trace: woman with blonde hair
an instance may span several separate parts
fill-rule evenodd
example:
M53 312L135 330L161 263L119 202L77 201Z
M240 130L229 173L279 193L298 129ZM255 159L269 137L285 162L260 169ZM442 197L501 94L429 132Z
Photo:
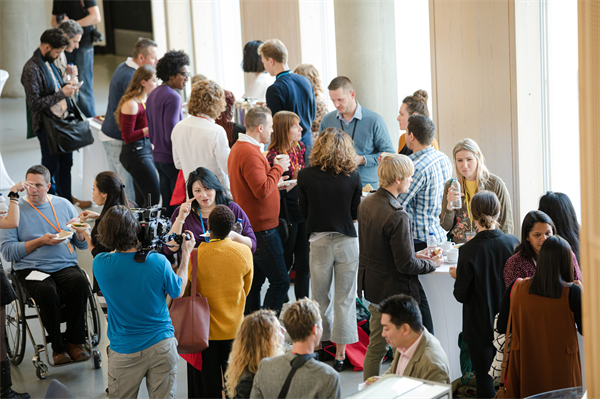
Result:
M252 388L254 377L263 358L279 356L283 354L284 332L274 312L270 310L263 309L255 312L245 317L235 337L229 357L228 365L225 377L226 394L228 398L236 399L249 398Z
M310 64L300 64L294 71L294 73L305 76L309 79L313 87L315 96L317 113L315 118L312 124L311 129L313 136L313 141L317 138L321 121L324 116L328 113L327 102L323 95L324 91L322 87L322 82L318 71L314 65Z
M139 207L146 207L160 203L160 187L152 153L152 145L148 136L149 132L146 114L146 100L148 96L157 86L156 70L152 66L142 65L137 69L127 90L121 99L114 114L116 122L120 128L124 142L119 159L124 168L130 173L133 179L135 194L135 201ZM150 193L150 202L147 200Z
M226 108L225 92L217 83L211 80L204 80L194 84L188 103L189 118L183 120L174 127L171 138L174 163L177 169L183 170L184 177L188 175L199 167L205 167L214 173L229 193L230 187L227 164L230 149L226 132L223 127L214 122Z
M280 190L280 211L279 218L287 220L288 230L288 238L283 244L285 264L289 272L293 265L296 273L294 285L296 300L309 296L309 283L310 279L309 262L309 245L306 233L306 221L298 212L298 198L297 187L294 185L285 190ZM297 179L298 173L305 166L304 162L305 146L301 141L302 135L302 129L298 115L289 111L280 111L273 116L273 131L267 155L267 160L272 167L276 156L281 154L290 156L290 168L282 174L292 180Z
M310 156L310 166L300 171L298 176L299 213L307 220L306 235L310 242L310 266L312 297L319 303L323 322L323 332L322 341L333 341L336 345L336 354L333 367L339 372L344 369L345 350L347 345L358 341L355 316L356 310L355 298L356 294L358 265L358 240L355 225L362 192L362 182L354 160L356 153L353 142L349 135L337 128L328 128L319 135Z
M475 194L483 190L491 191L496 194L501 206L498 221L499 228L506 234L513 234L512 208L510 196L506 187L501 178L490 173L485 165L485 159L477 143L469 137L458 142L454 147L453 154L455 165L455 172L461 187L462 192L457 194L451 186L452 178L445 184L440 221L440 225L444 230L449 231L448 236L454 243L463 243L467 241L467 232L472 237L476 232L470 203ZM453 209L451 202L461 199L461 209Z

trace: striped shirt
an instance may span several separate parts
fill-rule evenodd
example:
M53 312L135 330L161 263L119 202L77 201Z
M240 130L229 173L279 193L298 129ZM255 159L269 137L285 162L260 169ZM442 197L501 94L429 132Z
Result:
M400 194L398 199L409 215L414 239L426 242L429 231L433 231L438 242L446 241L446 233L440 225L439 216L441 212L443 193L445 183L451 176L451 160L444 154L432 146L409 155L414 164L415 171L412 182L407 193Z

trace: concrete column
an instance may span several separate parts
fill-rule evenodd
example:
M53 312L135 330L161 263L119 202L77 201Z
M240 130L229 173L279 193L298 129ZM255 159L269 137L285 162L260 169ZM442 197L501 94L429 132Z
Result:
M39 45L39 40L41 35L47 27L45 8L42 3L32 1L18 0L0 0L0 69L7 70L10 76L2 92L2 96L14 98L25 97L24 90L20 82L22 69L27 60L31 57L34 51Z
M335 26L337 65L338 76L346 76L350 78L355 88L357 99L361 105L379 114L384 118L391 136L392 143L397 146L399 135L399 128L396 119L399 107L398 102L394 0L383 0L375 2L370 2L351 0L334 0ZM330 82L324 82L325 89Z

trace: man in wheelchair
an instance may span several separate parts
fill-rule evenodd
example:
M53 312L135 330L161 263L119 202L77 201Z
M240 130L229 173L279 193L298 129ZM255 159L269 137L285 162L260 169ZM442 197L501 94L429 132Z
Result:
M73 205L65 199L48 194L51 184L50 172L45 166L35 165L27 170L26 179L34 184L25 198L19 199L20 219L17 228L0 231L0 251L7 260L13 262L13 267L21 285L35 301L40 311L42 321L50 337L53 351L53 360L55 365L88 359L90 355L82 348L85 341L85 319L86 303L89 292L87 277L78 269L78 257L74 247L86 250L87 244L82 233L68 235L68 224L78 221L77 212ZM63 341L60 325L62 317L66 319L67 327Z

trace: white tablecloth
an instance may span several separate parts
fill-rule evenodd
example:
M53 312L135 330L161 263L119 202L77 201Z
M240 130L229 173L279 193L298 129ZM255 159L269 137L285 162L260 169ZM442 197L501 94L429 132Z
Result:
M93 183L97 174L101 172L109 170L106 154L102 143L99 138L99 133L101 126L98 122L91 118L89 120L90 126L94 139L94 143L79 150L73 153L72 184L72 192L75 197L83 201L92 200L92 195Z
M452 381L461 376L458 341L458 335L462 330L462 304L457 301L453 295L454 281L449 273L450 264L444 262L435 272L418 277L426 293L433 320L434 330L434 335L440 342L442 347L447 354L450 365L450 377Z

